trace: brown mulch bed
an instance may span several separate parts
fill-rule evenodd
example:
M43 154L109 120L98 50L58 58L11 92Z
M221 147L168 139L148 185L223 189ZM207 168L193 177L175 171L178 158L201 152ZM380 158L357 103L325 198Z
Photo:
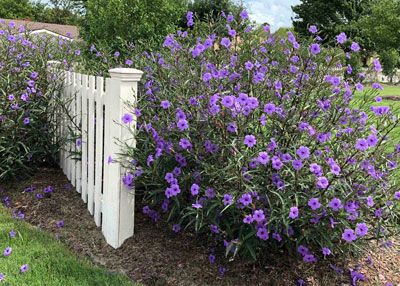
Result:
M382 97L382 99L387 100L396 101L400 101L400 96L396 95L385 95L380 97Z
M186 234L175 234L163 222L155 223L151 222L140 212L141 206L137 206L135 226L135 236L127 240L120 249L114 249L107 245L101 233L101 229L96 227L93 219L79 195L70 185L60 170L43 168L35 176L25 181L1 186L0 197L9 196L12 201L12 207L25 213L25 219L30 223L51 232L78 255L88 257L97 264L105 266L110 270L125 273L134 281L149 285L294 285L299 278L306 281L306 285L350 285L349 268L357 269L366 276L367 280L356 285L384 285L389 282L400 286L400 238L393 239L391 245L371 243L366 254L358 259L349 258L339 264L344 272L334 271L332 265L335 261L322 261L315 264L305 264L282 253L271 254L263 264L252 264L241 261L228 262L220 261L227 270L223 276L219 275L218 264L211 265L208 261L209 248L204 239ZM37 199L35 195L49 185L53 186L56 190L48 197ZM26 193L22 190L31 185L35 187L36 191ZM64 220L65 224L64 228L57 228L56 222L60 220Z

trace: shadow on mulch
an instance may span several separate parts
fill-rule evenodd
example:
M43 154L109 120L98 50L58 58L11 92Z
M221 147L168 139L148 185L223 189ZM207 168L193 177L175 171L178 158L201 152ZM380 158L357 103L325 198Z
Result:
M365 256L357 260L351 259L341 265L347 265L342 275L332 268L329 261L323 261L316 264L305 264L282 253L271 255L263 265L246 263L242 261L226 262L221 260L227 270L223 276L219 275L218 264L212 265L208 262L209 248L204 241L188 234L175 234L163 222L155 223L151 222L140 211L142 207L138 206L135 221L135 236L129 239L117 250L106 244L100 229L95 224L80 196L71 186L61 170L43 168L28 180L1 186L4 190L0 194L0 198L11 196L12 207L25 213L25 219L30 223L51 232L80 256L88 257L97 264L105 266L110 270L125 273L134 281L149 285L296 285L299 278L305 280L307 285L350 285L349 266L359 269L368 279L360 285L384 285L387 281L400 286L400 253L398 239L389 247L383 247L373 244ZM43 199L36 199L36 193L43 193L43 189L50 184L56 191ZM56 222L63 219L66 225L62 228L57 228ZM34 186L36 190L28 193L23 190L29 186Z

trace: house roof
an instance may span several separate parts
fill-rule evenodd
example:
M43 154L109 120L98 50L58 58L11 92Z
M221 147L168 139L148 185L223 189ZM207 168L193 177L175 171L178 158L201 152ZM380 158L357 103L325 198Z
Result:
M26 29L32 32L40 33L42 32L46 32L74 40L79 39L79 30L77 26L69 25L64 25L48 23L36 22L31 21L27 20L20 20L4 19L4 21L7 25L11 22L14 22L17 27L22 25L26 27Z

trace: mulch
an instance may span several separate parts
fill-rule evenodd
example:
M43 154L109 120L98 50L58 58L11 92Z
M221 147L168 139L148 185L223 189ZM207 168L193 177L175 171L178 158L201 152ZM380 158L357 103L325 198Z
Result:
M126 273L133 281L148 285L297 285L298 279L303 279L307 285L351 285L349 268L355 269L366 276L366 280L356 285L384 285L389 282L400 286L400 238L394 238L391 243L371 243L365 255L358 258L348 257L340 262L333 259L326 260L313 264L306 264L281 252L268 254L265 262L256 264L238 260L228 262L219 257L214 265L209 263L208 258L210 247L206 239L185 233L177 234L173 233L170 227L162 222L154 223L142 214L140 202L137 202L135 218L135 236L129 239L118 249L114 249L105 242L100 228L96 227L93 218L87 210L79 195L71 186L61 170L52 168L43 168L28 180L0 185L0 199L8 195L12 201L12 208L25 213L25 220L33 225L50 232L79 256L88 258L98 265L104 266L111 272ZM53 186L56 191L42 199L37 199L35 195L49 185ZM32 192L24 192L25 188L32 185L37 189ZM59 229L55 224L60 220L64 220L65 226ZM222 266L226 271L222 276L219 270Z

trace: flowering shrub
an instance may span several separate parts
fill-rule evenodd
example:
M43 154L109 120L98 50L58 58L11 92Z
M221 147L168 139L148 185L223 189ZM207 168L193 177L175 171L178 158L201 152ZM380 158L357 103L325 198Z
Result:
M62 60L65 68L69 68L70 58L75 56L71 46L64 40L38 36L28 35L23 26L17 27L12 21L10 24L0 23L0 180L13 176L25 175L30 169L40 163L47 162L52 163L60 146L61 138L56 139L56 109L60 107L61 101L57 101L56 92L60 83L58 73L48 74L47 61L52 60Z
M251 26L241 27L247 18L245 10L238 18L228 14L220 20L226 22L229 37L200 34L195 25L188 31L180 31L167 37L160 53L147 54L148 64L145 69L144 93L138 98L138 107L122 118L123 124L130 124L137 116L136 147L126 146L126 166L129 170L122 179L125 185L144 193L146 204L143 211L156 221L163 215L177 232L182 228L199 233L209 233L225 246L227 256L234 256L239 253L256 259L264 254L264 249L288 248L297 250L305 262L315 262L320 256L337 255L370 238L382 237L391 233L400 194L389 178L396 168L400 150L398 146L393 150L389 135L399 122L393 111L387 106L371 105L377 89L382 89L378 83L365 86L363 74L354 74L351 66L341 63L344 54L349 59L360 50L358 43L352 43L343 32L335 41L346 53L325 49L319 43L317 27L310 27L310 42L302 44L290 31L285 39L274 38L267 25L262 38L254 36ZM373 69L381 70L379 61L375 59ZM192 26L192 16L189 12L188 23ZM243 34L236 33L242 27Z

